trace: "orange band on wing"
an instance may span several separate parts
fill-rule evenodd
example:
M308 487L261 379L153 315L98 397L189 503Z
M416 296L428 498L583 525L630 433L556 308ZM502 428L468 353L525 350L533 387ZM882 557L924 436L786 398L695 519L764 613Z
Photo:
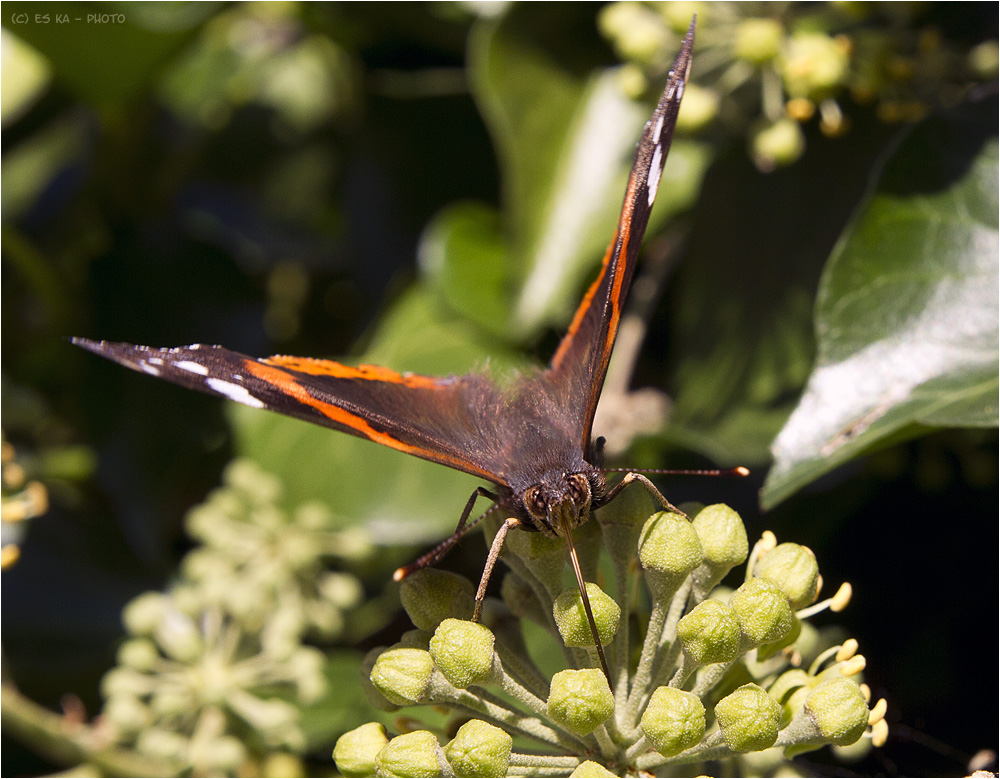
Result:
M589 309L592 300L603 280L604 273L611 258L615 242L609 246L602 262L602 271L588 289L581 303L578 307L571 323L558 349L551 360L551 365L558 368L561 362L584 318Z
M311 395L292 375L284 371L255 360L246 360L243 365L246 371L304 405L315 409L328 418L355 431L369 440L406 453L432 460L481 477L494 483L498 483L498 477L466 461L452 456L444 452L425 449L399 440L386 432L375 429L362 417L332 404L320 400ZM339 365L333 362L316 360L311 362ZM391 375L395 372L385 371ZM288 358L293 361L297 358Z
M347 366L331 360L276 355L261 361L270 365L276 365L307 374L329 376L337 378L371 380L405 385L410 387L433 388L440 386L440 381L434 378L415 374L402 374L380 366L362 364L356 367Z

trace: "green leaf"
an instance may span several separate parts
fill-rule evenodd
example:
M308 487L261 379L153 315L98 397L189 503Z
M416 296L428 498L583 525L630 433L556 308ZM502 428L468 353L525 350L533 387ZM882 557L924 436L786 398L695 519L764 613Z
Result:
M870 449L940 426L986 427L998 424L998 227L996 103L988 100L924 122L909 135L889 161L871 197L845 234L825 269L816 306L818 359L801 401L773 445L775 463L762 490L762 505L773 506L822 474Z
M505 248L507 331L521 338L535 334L543 326L565 324L580 292L612 238L637 140L652 107L626 97L617 70L580 62L581 49L565 52L566 31L551 19L551 11L525 6L513 7L502 20L484 23L475 29L471 41L471 85L497 147L503 185L503 232ZM670 214L689 206L696 196L709 156L706 146L692 142L674 141L648 231L653 234Z
M123 102L139 95L167 62L197 31L197 27L221 5L213 2L200 3L186 2L171 3L149 2L95 3L51 2L47 3L15 2L5 6L7 20L20 13L27 20L13 28L17 35L45 56L52 68L55 79L81 99L101 107Z
M501 336L507 333L508 304L506 299L510 270L500 226L500 214L489 205L472 202L462 202L451 205L438 213L424 232L419 248L421 265L427 279L440 293L451 308L491 332Z
M230 413L237 454L251 458L283 481L290 506L309 500L322 500L347 522L363 522L373 534L375 542L416 544L438 539L454 529L467 498L481 480L352 436L275 414L231 404ZM514 356L476 338L469 324L443 316L426 290L416 286L401 298L384 316L365 354L352 361L385 365L397 370L436 375L459 374L488 362L492 370L501 372L515 364Z

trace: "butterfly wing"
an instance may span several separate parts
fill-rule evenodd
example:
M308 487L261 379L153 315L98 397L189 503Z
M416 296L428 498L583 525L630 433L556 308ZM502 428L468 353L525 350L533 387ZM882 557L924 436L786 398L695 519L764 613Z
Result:
M349 367L333 361L283 356L258 359L217 346L197 345L160 349L130 344L74 338L73 343L122 365L189 388L216 395L257 408L266 409L338 430L477 476L497 484L506 484L496 466L497 455L488 449L497 416L490 411L501 406L500 392L484 377L475 373L462 376L436 377L399 373L376 366Z
M604 258L601 272L586 294L551 362L547 378L561 386L569 408L579 411L578 424L584 452L589 450L591 428L617 333L623 302L634 273L640 246L649 218L670 144L685 84L690 72L694 33L693 20L673 66L668 82L655 110L645 127L638 145L615 235Z

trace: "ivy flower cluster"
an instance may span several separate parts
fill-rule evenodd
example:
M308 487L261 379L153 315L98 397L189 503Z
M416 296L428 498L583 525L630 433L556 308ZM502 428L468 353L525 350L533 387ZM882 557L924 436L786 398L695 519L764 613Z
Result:
M203 543L184 559L179 580L166 592L145 592L126 606L123 616L129 637L118 650L118 664L101 681L105 703L100 725L107 741L127 746L158 763L168 774L235 775L266 755L301 753L307 745L300 721L301 706L318 701L325 691L324 653L303 643L305 636L337 637L344 626L344 612L362 602L362 585L351 575L324 570L329 560L368 556L370 547L356 531L336 530L324 508L307 504L290 513L280 508L280 482L251 463L235 460L224 473L224 484L186 517L189 533Z
M806 141L802 126L816 119L823 134L836 137L849 129L843 106L846 100L873 105L881 122L919 121L937 106L954 104L976 85L995 81L998 70L998 42L987 39L964 54L966 46L953 46L924 15L925 8L916 4L840 3L825 4L789 3L764 4L675 2L647 3L624 0L606 5L600 17L600 29L626 65L622 74L627 92L643 94L648 83L660 83L693 12L698 14L697 83L688 83L677 129L697 131L718 120L748 138L750 154L759 168L765 171L794 163L805 151Z
M786 757L827 745L852 745L866 736L877 745L886 739L885 700L870 707L870 691L859 679L866 662L852 639L825 646L824 636L806 620L824 609L839 611L850 601L850 585L842 585L833 597L817 602L822 583L814 555L806 546L778 542L769 531L750 550L744 525L737 512L724 505L681 507L686 514L660 511L644 520L647 510L623 499L578 529L577 545L599 634L610 664L613 690L597 664L594 642L579 594L568 577L564 543L534 533L510 534L504 556L510 570L502 584L500 599L487 599L481 623L472 622L473 584L456 574L426 568L403 582L401 600L415 626L396 646L374 650L365 660L364 680L373 703L387 711L421 704L447 708L454 718L438 733L409 717L397 720L398 733L392 737L375 721L342 735L333 751L338 770L346 776L632 776L691 770L701 774L709 762L742 760L769 749ZM734 592L719 586L726 574L746 561L744 581ZM547 677L531 654L542 660L561 652L565 668ZM616 598L595 583L609 569Z

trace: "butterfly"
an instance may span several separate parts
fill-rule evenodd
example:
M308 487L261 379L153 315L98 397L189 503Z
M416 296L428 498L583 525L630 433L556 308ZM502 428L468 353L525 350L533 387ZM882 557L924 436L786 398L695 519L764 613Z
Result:
M606 253L599 276L588 289L547 369L521 375L501 388L480 370L459 376L436 377L404 373L373 365L350 367L330 360L280 355L258 359L217 346L199 345L164 349L80 338L71 339L75 344L132 369L191 388L328 427L476 476L493 485L492 490L480 486L468 501L455 534L411 566L397 571L396 580L441 556L462 535L477 498L485 497L509 516L494 537L476 598L474 619L478 619L488 581L508 530L519 528L565 539L604 673L612 682L573 544L572 530L587 520L591 511L610 502L627 484L638 480L665 508L673 508L651 482L640 474L628 473L611 487L600 464L603 439L592 437L592 427L626 297L659 184L691 65L695 20L691 22L660 99L639 140L614 238Z

